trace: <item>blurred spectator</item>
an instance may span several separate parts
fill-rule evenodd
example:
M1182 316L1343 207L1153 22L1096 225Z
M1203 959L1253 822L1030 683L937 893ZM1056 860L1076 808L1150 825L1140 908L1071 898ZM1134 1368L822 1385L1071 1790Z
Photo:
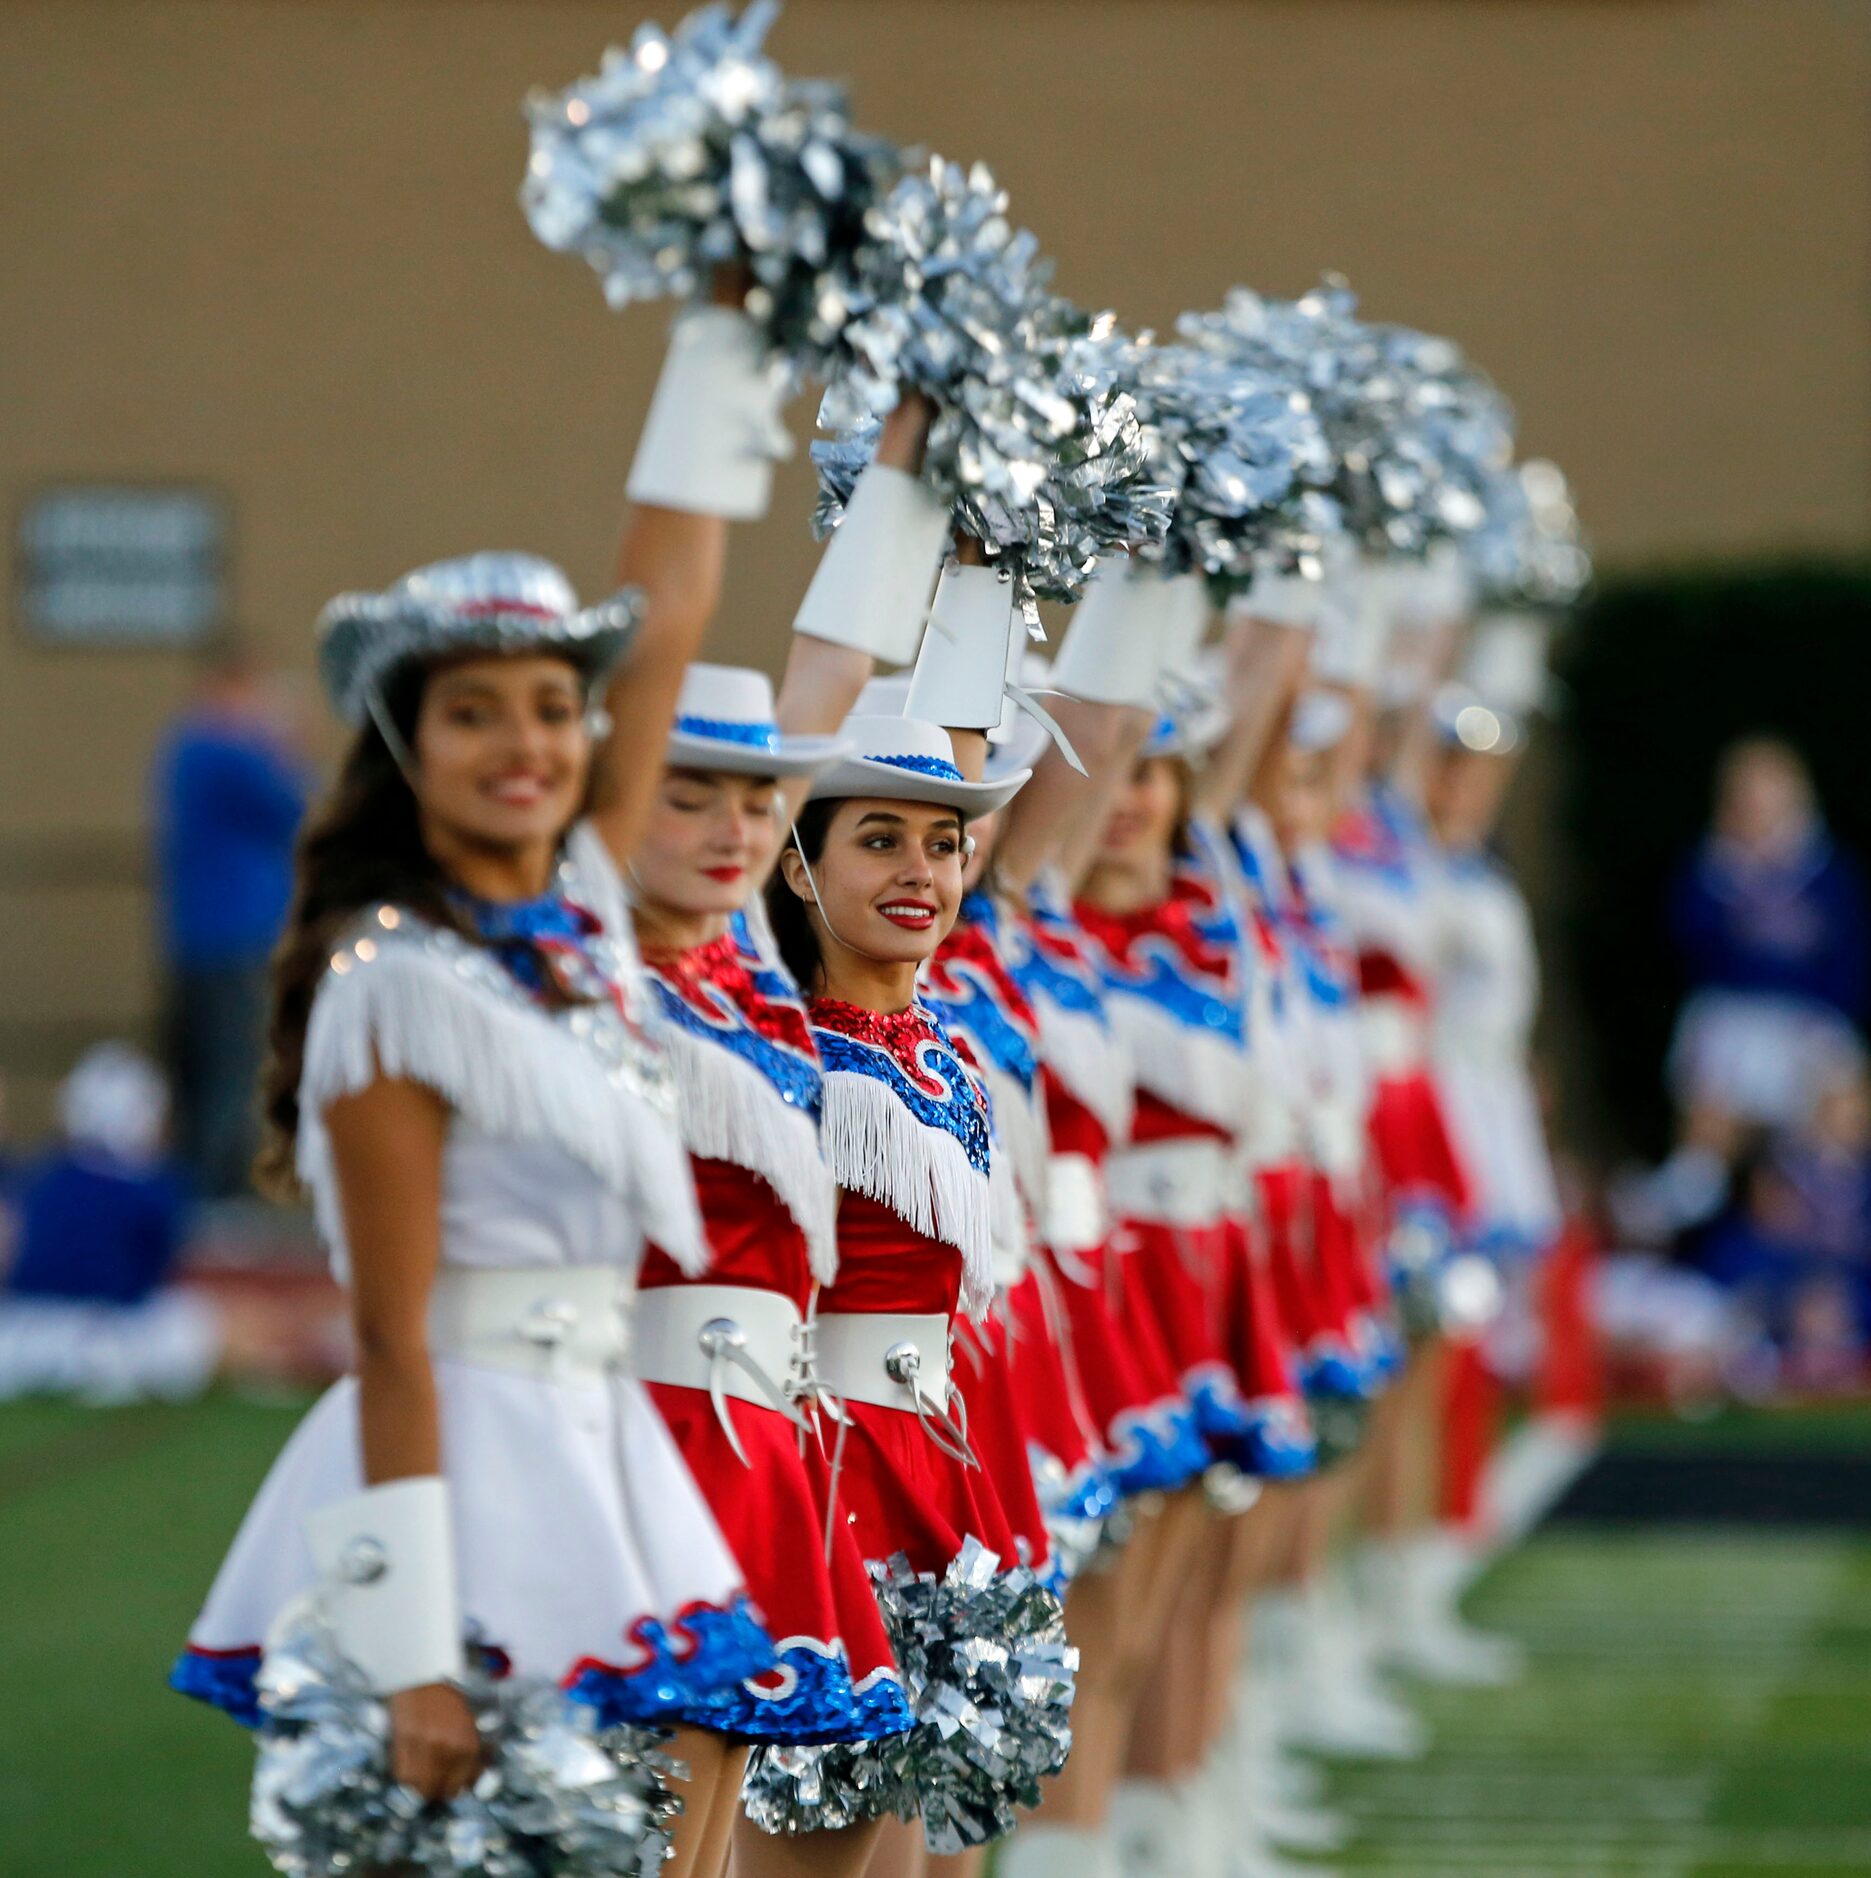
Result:
M28 1393L61 1393L101 1402L184 1397L201 1392L215 1373L221 1347L220 1316L203 1298L167 1287L183 1246L187 1212L184 1183L163 1152L169 1100L160 1073L144 1057L120 1044L105 1044L90 1051L67 1079L60 1094L61 1140L23 1176L18 1191L18 1246L0 1295L0 1400Z
M1624 1185L1615 1200L1623 1229L1647 1243L1661 1243L1714 1217L1728 1197L1732 1172L1759 1139L1803 1124L1816 1088L1858 1073L1865 1058L1857 1026L1865 1010L1870 929L1861 870L1833 843L1819 810L1809 773L1798 753L1777 739L1753 736L1731 745L1718 763L1713 825L1678 873L1671 906L1671 929L1689 986L1670 1051L1669 1074L1679 1114L1678 1147L1659 1169Z
M179 1152L201 1194L214 1199L246 1192L257 1139L257 1074L263 1047L269 959L290 900L294 839L309 794L309 776L264 674L243 649L230 646L209 667L196 698L167 733L151 781L158 850L163 949L167 975L166 1046L175 1095Z
M1863 1380L1871 1337L1871 1089L1862 1072L1836 1077L1820 1090L1802 1127L1773 1138L1737 1178L1735 1204L1701 1237L1697 1257L1705 1271L1730 1293L1755 1335L1765 1371L1779 1384L1802 1391L1850 1388Z
M1751 738L1731 746L1720 761L1713 828L1685 865L1676 886L1671 922L1690 988L1672 1051L1671 1074L1692 1135L1714 1142L1723 1123L1786 1127L1799 1122L1819 1080L1856 1062L1861 1051L1855 1028L1865 1005L1868 937L1864 887L1857 865L1835 847L1819 812L1808 770L1794 749L1774 739Z

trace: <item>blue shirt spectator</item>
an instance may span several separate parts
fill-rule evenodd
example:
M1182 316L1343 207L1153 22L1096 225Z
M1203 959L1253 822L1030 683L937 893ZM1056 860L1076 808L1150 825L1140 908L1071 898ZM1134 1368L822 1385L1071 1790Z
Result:
M157 761L155 788L164 937L171 965L185 969L221 967L267 957L283 924L292 891L294 841L308 798L308 776L268 724L212 708L190 713L171 730Z
M1791 996L1828 1006L1857 1020L1865 1009L1867 928L1865 889L1858 869L1816 825L1786 852L1752 852L1718 835L1702 844L1678 879L1673 912L1674 933L1692 987L1714 989Z
M61 1147L28 1171L18 1191L18 1242L5 1290L12 1296L124 1306L142 1305L170 1275L183 1246L186 1211L184 1185L168 1168L117 1165Z

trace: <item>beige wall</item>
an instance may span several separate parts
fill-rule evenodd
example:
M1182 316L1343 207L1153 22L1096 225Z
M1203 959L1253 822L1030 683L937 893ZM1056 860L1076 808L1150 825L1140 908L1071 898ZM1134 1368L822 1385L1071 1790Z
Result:
M1373 313L1456 333L1517 399L1526 444L1568 466L1607 561L1864 545L1871 502L1870 4L1865 0L1033 0L793 0L775 44L792 70L852 74L865 122L996 166L1074 296L1146 325L1216 300L1235 279L1291 293L1331 266L1350 275ZM660 313L607 314L592 278L534 244L513 201L525 147L517 103L528 84L569 79L634 22L629 5L445 0L14 0L0 8L0 194L7 232L0 312L0 499L11 521L29 484L62 477L201 477L232 493L237 608L284 660L303 666L314 610L337 587L382 583L416 561L480 545L526 545L560 558L584 587L604 580L620 480L659 349ZM174 659L34 654L9 623L0 640L0 1056L34 1086L79 1037L146 1018L152 982L136 863L143 767L184 676ZM720 651L769 659L810 565L804 465L783 479L773 519L738 547Z

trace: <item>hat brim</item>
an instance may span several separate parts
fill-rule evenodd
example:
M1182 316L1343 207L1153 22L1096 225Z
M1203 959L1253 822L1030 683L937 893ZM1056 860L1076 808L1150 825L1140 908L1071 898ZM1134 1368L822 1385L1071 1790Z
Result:
M846 754L850 746L839 738L827 736L780 736L772 746L753 745L672 730L664 757L667 767L734 774L786 778L817 774Z
M463 658L537 656L564 658L595 688L608 678L629 649L641 617L641 600L634 589L626 589L592 606L560 618L542 619L532 614L486 613L469 617L412 607L407 601L376 594L347 594L334 599L321 615L317 670L335 709L346 724L361 725L368 713L365 699L404 667Z
M808 799L881 798L953 807L966 818L991 813L1006 805L1033 774L1029 767L992 781L973 783L931 776L858 756L847 756L816 775Z

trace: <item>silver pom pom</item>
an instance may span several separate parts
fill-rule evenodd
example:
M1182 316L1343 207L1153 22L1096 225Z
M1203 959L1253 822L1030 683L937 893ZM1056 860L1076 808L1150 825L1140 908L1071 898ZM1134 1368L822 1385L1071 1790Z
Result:
M1003 1837L1015 1824L1015 1808L1037 1804L1040 1779L1062 1767L1072 1744L1069 1718L1079 1655L1066 1639L1059 1600L1027 1569L1000 1570L998 1558L971 1538L941 1578L913 1572L901 1555L871 1570L903 1682L918 1724L907 1736L859 1744L756 1750L742 1796L750 1818L769 1832L809 1832L891 1812L906 1819L921 1815L928 1844L936 1853L953 1853Z
M1566 608L1576 603L1592 577L1592 562L1564 474L1550 461L1532 459L1493 478L1484 493L1485 523L1464 546L1478 586L1486 602L1501 606Z
M1328 493L1336 463L1322 426L1299 384L1228 352L1189 345L1158 345L1147 334L1134 341L1117 335L1099 342L1106 369L1132 393L1165 482L1175 489L1174 509L1166 537L1142 552L1171 574L1203 573L1218 605L1245 591L1257 568L1318 574L1326 541L1342 532L1339 510Z
M817 369L846 320L840 265L862 234L865 210L902 170L894 145L853 130L836 86L789 80L761 48L778 10L777 0L758 0L737 19L721 4L700 8L668 35L650 23L639 28L629 48L608 51L599 73L556 93L536 92L527 102L533 147L520 199L535 233L549 248L586 256L614 307L656 297L705 294L715 267L743 263L754 277L746 308L780 353L797 367Z
M327 1625L311 1605L289 1621L266 1655L258 1683L263 1714L250 1808L250 1829L276 1870L300 1878L328 1878L331 1873L395 1869L437 1878L655 1878L668 1854L670 1820L680 1806L667 1784L680 1769L657 1749L663 1735L629 1727L599 1731L585 1711L548 1680L495 1680L476 1669L463 1685L483 1739L486 1767L470 1789L445 1805L430 1805L389 1777L389 1711L340 1652Z
M1372 327L1355 318L1356 299L1340 281L1331 280L1295 302L1279 302L1236 288L1218 313L1184 315L1178 329L1190 342L1256 368L1278 382L1302 388L1332 455L1329 487L1349 529L1368 553L1419 555L1432 540L1470 535L1484 520L1483 489L1511 460L1512 420L1504 400L1449 341L1399 328Z
M1164 535L1171 500L1131 397L1077 342L1109 329L1046 290L1050 271L1030 233L1012 227L1006 196L983 165L967 170L936 157L923 173L907 175L866 215L866 242L855 256L847 290L851 317L841 336L819 422L833 437L813 447L821 473L820 534L835 526L858 474L874 450L879 420L907 392L923 393L937 408L925 455L924 477L954 511L958 529L978 541L1011 578L1030 625L1037 623L1037 598L1076 599L1099 556Z

